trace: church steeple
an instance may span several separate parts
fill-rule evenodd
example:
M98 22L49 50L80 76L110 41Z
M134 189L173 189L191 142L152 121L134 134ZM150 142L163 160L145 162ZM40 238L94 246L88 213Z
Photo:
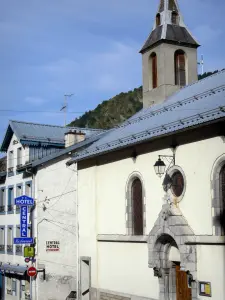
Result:
M199 47L199 45L186 26L183 20L183 18L178 5L177 0L160 0L159 7L155 19L152 32L150 34L147 40L142 48L140 52L143 53L148 49L161 42L165 42L187 46L195 47Z
M160 2L155 17L153 29L140 51L143 57L143 98L144 108L153 104L162 102L169 96L181 87L192 82L197 80L197 49L200 45L188 29L184 22L177 0L160 0Z

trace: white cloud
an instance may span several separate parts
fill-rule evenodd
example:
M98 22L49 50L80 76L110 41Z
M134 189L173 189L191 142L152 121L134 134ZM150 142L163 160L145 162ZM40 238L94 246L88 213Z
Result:
M45 65L38 67L39 71L43 72L49 76L49 82L57 89L64 89L65 92L72 92L76 93L76 89L89 89L98 91L115 92L124 89L136 87L136 78L141 79L141 72L138 75L135 71L139 67L140 72L141 70L141 58L138 54L138 46L130 42L126 44L115 41L108 41L109 47L108 45L109 50L90 54L83 52L81 58L75 57L65 58L65 57Z
M39 106L46 102L46 100L40 97L26 97L25 99L25 103L26 102L33 105L38 106Z
M218 39L218 37L222 34L222 30L221 30L217 27L218 28L213 28L208 25L200 25L193 30L194 36L196 36L197 40L200 41L201 44L205 45L210 43L214 40Z

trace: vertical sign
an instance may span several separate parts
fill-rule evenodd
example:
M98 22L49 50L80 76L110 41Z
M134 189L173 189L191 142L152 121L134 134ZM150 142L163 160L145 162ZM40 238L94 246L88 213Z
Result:
M32 244L34 243L34 239L33 238L27 237L28 233L28 207L30 206L34 206L34 199L25 195L15 198L15 205L20 206L20 237L14 238L14 244L19 244L17 245L26 244Z
M28 211L28 207L26 206L21 206L20 211L20 234L21 238L26 238L27 236L27 229L28 225L27 227L28 221L27 223Z

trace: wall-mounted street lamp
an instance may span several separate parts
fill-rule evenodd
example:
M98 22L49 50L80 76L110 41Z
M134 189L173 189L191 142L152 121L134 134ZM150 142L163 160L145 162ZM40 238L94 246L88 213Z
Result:
M164 159L166 159L169 163L169 165L167 169L169 169L172 164L175 165L175 148L173 148L173 155L159 155L159 157L155 164L154 163L154 167L156 175L157 175L161 178L164 174L166 170L166 165L163 160Z

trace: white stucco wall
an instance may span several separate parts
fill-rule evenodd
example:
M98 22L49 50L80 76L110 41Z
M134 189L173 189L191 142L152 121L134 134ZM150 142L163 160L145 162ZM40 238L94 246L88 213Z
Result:
M205 246L202 245L197 247L198 269L198 280L205 282L210 282L212 287L212 299L219 300L225 300L225 283L224 285L225 279L225 246L209 246L205 245ZM205 300L209 297L200 296L199 295L199 299L204 299Z
M97 274L98 266L97 268L98 260L98 256L97 252L98 250L96 242L97 230L97 218L96 195L96 166L88 169L78 172L78 196L79 206L78 210L79 220L79 256L91 257L91 283L93 288L98 288L98 272Z
M38 274L38 300L61 300L65 299L71 291L76 291L77 265L76 230L77 230L76 207L76 181L77 173L75 164L67 168L65 164L68 159L62 159L61 161L53 162L40 168L37 173L36 177L37 195L37 221L36 225L38 236L38 244L37 267L45 265L46 275L46 281L42 281L42 274ZM46 252L46 241L58 241L60 244L60 250L57 252Z
M153 276L153 270L148 268L147 244L95 242L95 235L126 235L126 214L125 195L127 180L134 171L141 174L145 191L146 213L146 235L150 232L157 218L162 206L164 193L162 186L163 179L156 176L153 166L159 154L171 154L171 149L167 149L138 156L136 163L130 158L119 161L85 169L79 171L78 189L80 228L80 255L91 256L93 261L97 261L98 269L93 270L97 266L92 266L92 287L109 290L116 292L151 298L158 299L158 281ZM186 192L179 206L184 216L196 235L212 235L212 214L211 203L212 199L211 182L211 174L214 162L225 150L225 144L221 137L209 139L177 147L175 163L183 169L186 179ZM214 267L205 263L198 263L199 273L206 274ZM221 290L225 278L220 277L218 284ZM94 175L97 181L94 186ZM130 271L133 266L133 272ZM96 214L97 226L95 218Z

